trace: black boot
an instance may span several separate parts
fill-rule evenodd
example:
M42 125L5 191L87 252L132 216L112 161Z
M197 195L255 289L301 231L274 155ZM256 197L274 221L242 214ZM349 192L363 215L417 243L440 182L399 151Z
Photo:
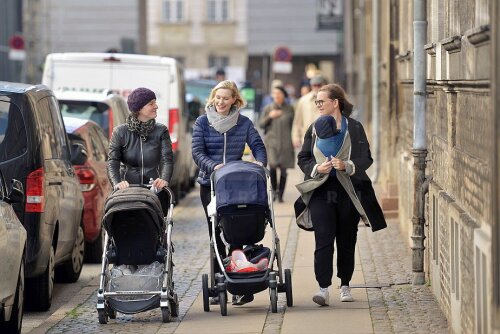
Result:
M286 171L284 174L283 171L280 177L280 181L278 195L278 201L281 203L283 203L283 196L285 188L287 178Z

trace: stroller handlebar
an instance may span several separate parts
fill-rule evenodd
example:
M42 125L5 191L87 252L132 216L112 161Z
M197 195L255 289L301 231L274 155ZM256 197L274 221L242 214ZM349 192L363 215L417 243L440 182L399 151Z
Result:
M129 187L134 188L143 188L151 190L155 193L158 193L163 190L164 191L165 191L169 194L170 202L173 203L175 202L175 199L173 191L167 186L164 187L160 189L155 189L155 191L152 190L153 186L150 184L129 184ZM115 186L112 191L113 192L120 190Z

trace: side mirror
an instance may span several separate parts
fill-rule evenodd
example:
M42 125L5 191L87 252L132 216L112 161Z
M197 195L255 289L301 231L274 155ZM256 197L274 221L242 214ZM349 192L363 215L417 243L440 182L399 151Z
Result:
M12 204L13 203L23 203L24 201L24 193L23 186L22 182L16 179L12 179L12 185L6 201Z
M85 148L82 144L78 143L72 143L71 148L71 163L74 165L84 165L87 160L87 152Z

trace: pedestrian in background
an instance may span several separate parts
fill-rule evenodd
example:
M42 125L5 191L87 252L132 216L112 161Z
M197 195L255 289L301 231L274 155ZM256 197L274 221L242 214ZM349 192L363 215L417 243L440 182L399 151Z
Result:
M198 117L193 127L192 144L192 152L193 158L200 170L197 181L200 185L200 197L207 220L210 238L215 237L219 254L224 259L227 255L225 247L220 236L221 230L216 226L216 235L212 236L211 222L207 212L207 207L211 200L210 174L216 170L223 167L225 163L242 159L246 143L249 146L256 161L263 166L267 165L267 155L265 145L250 119L240 114L240 109L244 106L244 102L235 83L227 80L218 83L212 90L205 108L206 114ZM233 297L233 304L242 305L253 300L253 295ZM222 272L215 257L213 263L215 272ZM215 304L219 303L218 297L213 297L210 303Z
M315 102L317 93L320 87L327 84L327 80L321 75L315 75L310 81L312 90L298 100L295 112L292 129L292 141L295 148L301 148L303 137L310 124L311 124L320 116L314 102Z
M268 156L271 182L273 190L273 201L277 198L279 202L283 202L283 195L285 188L287 177L287 173L286 168L294 168L294 152L291 137L291 130L294 114L294 110L292 106L285 101L288 95L283 86L276 86L272 91L273 102L265 107L259 120L259 125L264 131L264 139ZM277 180L277 172L278 168L280 172L279 186Z
M147 88L137 88L128 96L127 103L130 111L125 124L119 125L114 129L110 140L107 167L108 177L114 189L125 189L131 184L149 184L152 178L152 186L158 189L168 186L173 170L173 157L172 146L169 132L166 126L155 121L158 107L155 93ZM161 191L157 194L161 202L164 215L166 216L168 208L166 191Z
M376 231L387 227L381 208L378 203L370 180L365 171L373 163L366 134L361 123L349 117L353 107L347 99L344 91L341 86L334 84L322 86L319 91L315 102L322 116L309 127L304 137L304 142L298 157L298 163L305 176L305 182L316 182L316 188L308 193L302 195L302 200L307 195L315 239L314 266L315 276L321 290L313 295L313 301L322 306L329 305L329 293L328 288L332 284L334 241L337 247L337 275L341 280L340 299L343 302L353 301L349 286L354 270L357 234L360 217Z

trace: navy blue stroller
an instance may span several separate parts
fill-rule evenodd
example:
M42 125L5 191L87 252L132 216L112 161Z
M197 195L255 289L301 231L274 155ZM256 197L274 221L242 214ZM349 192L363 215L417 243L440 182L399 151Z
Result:
M212 239L210 245L210 252L211 258L215 257L223 273L214 273L213 261L211 261L210 286L207 273L202 275L202 282L204 311L210 311L209 298L218 296L222 316L227 316L227 292L236 295L254 294L269 289L271 308L273 314L277 312L278 292L285 292L288 307L293 305L291 273L290 269L282 270L279 238L276 232L273 209L272 192L268 170L254 163L242 161L229 162L211 175L211 202L207 208L208 214L211 219ZM222 259L218 251L215 235L216 224L222 229L223 239L230 245L245 245L244 252L250 261L261 259L264 255L268 260L266 268L258 271L250 272L233 272L226 270L227 260ZM254 245L263 239L268 224L271 228L272 244L270 248Z

